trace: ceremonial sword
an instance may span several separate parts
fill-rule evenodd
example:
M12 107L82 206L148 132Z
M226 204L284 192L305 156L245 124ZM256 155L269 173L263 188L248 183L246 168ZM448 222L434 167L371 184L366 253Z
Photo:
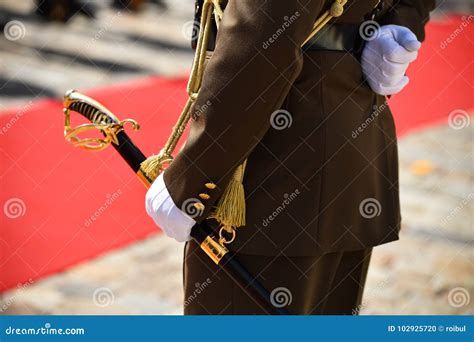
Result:
M63 103L65 118L65 139L74 145L85 149L98 151L112 145L137 175L147 189L155 181L139 168L141 163L146 160L145 156L133 142L124 130L124 124L129 123L135 131L139 129L138 123L132 119L119 120L115 115L100 103L74 90L70 90L65 94ZM226 248L215 235L214 230L205 222L194 224L191 233L191 237L212 260L217 265L248 295L268 314L283 315L290 314L287 310L274 301L271 294L238 260L237 256ZM91 122L75 127L71 127L70 112L76 112ZM82 138L78 135L93 130L99 130L103 136L99 138Z

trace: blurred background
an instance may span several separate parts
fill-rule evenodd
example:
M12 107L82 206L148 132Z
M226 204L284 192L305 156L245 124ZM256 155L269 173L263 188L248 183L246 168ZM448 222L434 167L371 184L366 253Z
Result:
M99 100L121 118L131 117L142 123L142 129L131 136L148 156L162 145L186 99L185 86L193 55L190 44L193 26L194 0L114 1L66 1L0 0L0 206L0 314L182 314L182 264L183 246L162 235L149 221L144 210L144 189L112 149L95 154L79 150L64 142L61 98L69 88L79 89ZM360 314L474 314L474 292L473 161L474 129L472 124L474 71L473 64L474 3L468 0L440 1L428 27L427 38L419 58L409 70L410 85L403 93L390 99L400 139L399 146L403 226L401 241L375 248Z

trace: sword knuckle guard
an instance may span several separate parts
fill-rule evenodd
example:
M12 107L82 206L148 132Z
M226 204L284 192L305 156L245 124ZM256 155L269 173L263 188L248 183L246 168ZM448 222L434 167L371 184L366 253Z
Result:
M134 130L138 130L139 126L137 122L131 119L119 120L116 116L100 103L74 90L70 90L65 93L63 105L64 107L63 111L65 116L65 127L64 131L65 139L70 142L75 146L88 150L98 151L107 148L111 143L118 144L117 134L123 130L126 123L130 123ZM74 127L71 127L71 112L75 112L81 115L91 122ZM95 130L101 131L105 138L82 138L78 135Z

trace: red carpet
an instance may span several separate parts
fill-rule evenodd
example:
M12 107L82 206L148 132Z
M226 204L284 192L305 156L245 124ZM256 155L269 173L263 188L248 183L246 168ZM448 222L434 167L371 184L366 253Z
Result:
M76 263L142 238L157 231L147 218L144 209L144 189L113 149L95 153L79 150L63 140L63 119L60 102L49 100L35 103L0 115L0 176L1 186L0 201L2 208L0 238L0 291L13 287L18 283L36 279L61 270ZM392 98L391 102L400 134L435 122L444 122L451 111L458 109L468 110L474 107L472 89L473 80L472 45L468 40L474 30L471 24L444 49L439 46L460 24L461 18L454 18L448 22L430 24L428 37L418 60L410 69L411 85L401 94ZM130 134L148 156L162 146L185 100L185 80L172 80L157 78L149 78L139 82L86 92L108 107L121 118L129 117L138 120L142 127L139 133Z
M410 84L402 93L391 98L390 104L395 116L398 135L402 135L423 125L439 123L446 123L447 116L454 110L461 110L468 111L474 109L474 94L473 90L474 78L474 66L473 62L474 48L472 37L474 36L474 26L467 21L465 17L452 17L451 19L441 22L432 22L427 29L427 38L421 50L418 58L410 67L407 74L410 78ZM456 34L454 30L459 30L461 26L462 30L461 34ZM451 36L451 42L446 42ZM460 24L465 22L465 27Z

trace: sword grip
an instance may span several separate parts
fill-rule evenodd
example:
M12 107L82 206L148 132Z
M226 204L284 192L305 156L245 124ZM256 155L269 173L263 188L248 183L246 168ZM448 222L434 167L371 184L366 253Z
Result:
M103 112L92 105L85 102L80 101L71 103L68 109L69 109L80 114L93 123L99 124L100 123L110 124L115 122L115 120Z
M64 107L67 111L71 110L80 114L90 121L95 124L106 124L119 123L120 121L115 115L104 106L100 103L91 98L80 93L74 90L69 90L64 97Z

